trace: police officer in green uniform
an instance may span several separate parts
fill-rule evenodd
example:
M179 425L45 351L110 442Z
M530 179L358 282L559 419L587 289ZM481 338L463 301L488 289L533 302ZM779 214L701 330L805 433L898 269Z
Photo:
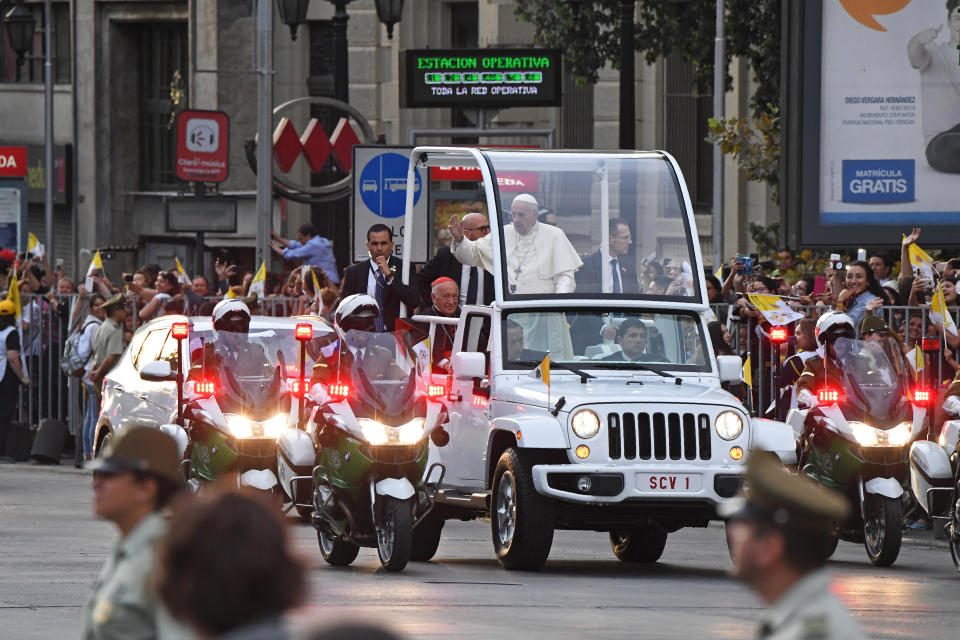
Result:
M116 524L120 531L121 537L95 584L85 610L84 640L176 638L191 636L173 621L151 593L148 581L153 570L156 544L166 531L166 521L161 511L183 485L178 466L180 458L174 438L154 428L128 427L107 446L102 457L93 466L94 514Z
M841 601L830 592L831 577L822 566L835 547L834 528L847 517L848 507L843 497L805 477L788 474L774 455L754 451L749 459L745 478L748 489L718 508L719 515L727 520L728 539L734 564L732 573L751 587L771 607L764 613L757 638L767 640L820 639L856 640L867 637Z

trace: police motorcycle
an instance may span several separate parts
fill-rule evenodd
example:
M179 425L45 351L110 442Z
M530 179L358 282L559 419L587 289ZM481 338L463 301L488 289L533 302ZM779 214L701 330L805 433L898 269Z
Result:
M314 471L313 518L321 553L327 563L337 566L349 565L356 557L360 546L376 547L381 565L389 572L402 571L414 552L414 527L433 507L424 485L429 439L441 446L446 443L440 424L447 419L443 405L429 398L423 383L425 373L413 343L417 339L404 329L389 333L373 333L378 307L370 296L359 294L345 298L336 311L335 324L340 340L324 381L314 379L309 398L317 407L315 415L318 458Z
M281 495L289 510L295 507L302 517L308 517L312 509L309 480L315 457L312 438L304 432L306 409L303 395L307 348L316 328L321 334L326 323L318 319L305 322L284 318L252 318L244 302L228 299L217 304L212 315L212 332L200 326L173 325L173 335L181 342L179 352L183 352L183 341L188 343L190 367L186 381L178 375L178 424L163 427L181 443L182 470L189 486L194 490L230 472L237 472L239 484Z
M922 508L932 517L945 519L944 531L955 567L960 572L960 420L956 417L960 412L960 396L950 396L944 401L943 408L945 413L953 418L945 421L936 442L926 440L915 442L910 450L911 485L914 495Z
M850 519L841 525L837 533L839 539L863 543L873 565L890 567L895 561L901 548L904 487L908 480L907 458L910 444L921 436L926 428L929 393L911 383L912 371L893 338L876 336L866 340L853 339L854 329L849 317L841 313L830 313L821 317L814 331L823 353L824 383L813 393L804 387L797 395L799 405L810 409L791 411L788 420L798 435L798 470L845 495L853 507Z

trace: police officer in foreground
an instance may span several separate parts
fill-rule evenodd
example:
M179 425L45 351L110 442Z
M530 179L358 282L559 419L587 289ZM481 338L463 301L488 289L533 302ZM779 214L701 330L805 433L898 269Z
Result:
M822 568L834 547L833 529L847 517L848 506L843 497L823 488L808 478L786 473L776 456L755 451L749 459L745 478L748 489L718 508L719 515L726 520L735 576L748 584L770 607L763 616L757 637L764 639L834 639L855 640L866 637L843 603L830 593L830 575Z
M84 613L84 636L85 640L169 638L192 637L173 621L152 594L148 581L154 568L155 546L168 528L161 511L182 487L182 478L178 468L180 458L174 438L154 428L133 426L127 428L109 444L93 468L94 514L117 525L121 537L94 586Z

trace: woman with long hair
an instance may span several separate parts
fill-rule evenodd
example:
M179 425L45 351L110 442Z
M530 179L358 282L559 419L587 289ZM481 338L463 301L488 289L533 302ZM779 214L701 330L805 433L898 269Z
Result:
M843 289L840 293L837 300L837 307L851 318L855 327L859 327L867 312L872 312L879 307L890 302L886 293L867 262L857 261L848 266L843 283Z

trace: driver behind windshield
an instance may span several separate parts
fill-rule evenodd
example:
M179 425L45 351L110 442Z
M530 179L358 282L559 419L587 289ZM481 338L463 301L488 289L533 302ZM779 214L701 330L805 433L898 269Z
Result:
M645 323L640 318L626 318L617 328L615 342L620 346L621 350L607 356L602 360L611 361L622 361L647 362L654 359L644 353L647 345L648 331Z
M207 377L218 374L222 366L232 371L234 375L267 375L273 373L273 369L261 345L249 340L249 331L251 316L249 309L244 302L234 299L225 299L214 307L212 317L214 332L214 340L204 345L202 362L193 365L189 378L195 378L205 371Z
M846 314L838 312L828 312L819 319L815 328L815 337L818 344L817 355L808 359L797 383L797 403L806 409L818 405L817 390L822 387L827 386L839 390L842 382L842 374L835 347L836 340L843 338L854 339L855 330L852 320Z
M322 382L327 383L340 379L340 375L349 372L354 359L362 356L370 339L376 333L376 322L379 315L379 306L374 298L365 294L353 294L342 299L334 314L334 324L338 339L335 343L326 346L321 349L322 358L318 358L314 367L311 384Z

